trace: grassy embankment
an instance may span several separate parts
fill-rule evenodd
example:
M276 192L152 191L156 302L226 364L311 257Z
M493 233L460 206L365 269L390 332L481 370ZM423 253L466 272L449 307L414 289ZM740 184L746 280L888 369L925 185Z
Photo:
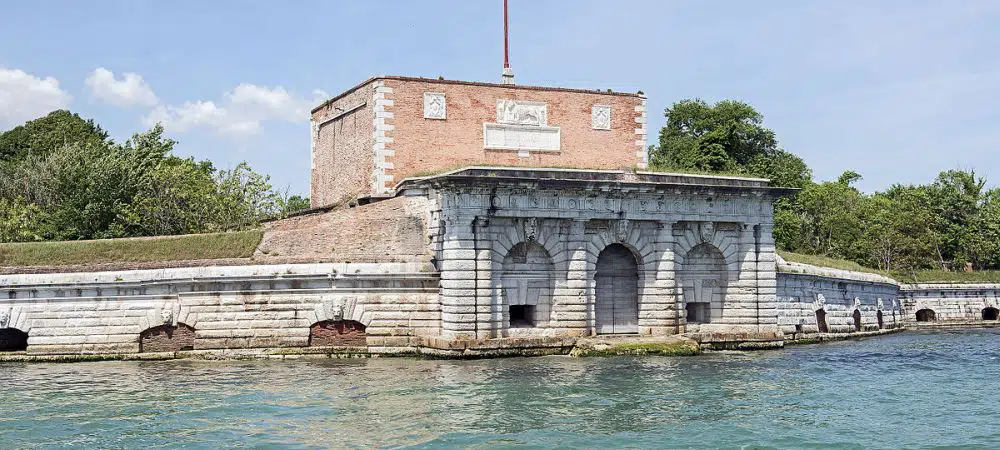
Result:
M852 261L838 259L814 255L810 255L779 251L779 255L787 261L823 267L869 273L886 276L903 283L952 283L963 284L986 283L1000 283L1000 271L953 272L938 270L923 270L911 272L904 272L900 271L886 272L864 266Z
M19 266L49 266L115 263L134 263L168 261L243 258L251 256L262 239L263 230L250 230L237 232L137 238L77 241L17 243L0 243L0 266L14 267Z

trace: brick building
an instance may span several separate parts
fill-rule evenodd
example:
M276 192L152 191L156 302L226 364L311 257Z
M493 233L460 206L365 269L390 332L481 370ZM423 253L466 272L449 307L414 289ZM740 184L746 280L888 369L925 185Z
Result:
M312 111L312 177L311 198L313 207L333 205L350 199L391 195L397 183L408 177L434 174L461 167L477 165L555 167L590 169L645 169L647 162L646 133L646 101L643 95L605 91L511 85L393 76L382 76L369 79L320 105Z

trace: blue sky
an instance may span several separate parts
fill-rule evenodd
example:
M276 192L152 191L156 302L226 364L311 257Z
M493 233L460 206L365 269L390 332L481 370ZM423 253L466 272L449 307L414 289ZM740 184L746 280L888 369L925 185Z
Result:
M941 170L959 167L999 178L1000 158L1000 2L990 1L668 1L510 0L511 61L518 83L646 92L651 112L650 142L655 142L665 106L684 98L739 99L755 105L786 149L803 157L820 180L836 178L846 168L865 176L859 187L870 192L897 183L927 183ZM6 129L55 108L66 107L100 123L120 140L158 120L179 143L177 153L214 161L220 167L231 167L243 159L271 176L274 186L306 194L309 180L308 110L325 95L335 94L377 73L498 82L502 63L502 0L277 2L271 1L8 1L0 3L0 129Z

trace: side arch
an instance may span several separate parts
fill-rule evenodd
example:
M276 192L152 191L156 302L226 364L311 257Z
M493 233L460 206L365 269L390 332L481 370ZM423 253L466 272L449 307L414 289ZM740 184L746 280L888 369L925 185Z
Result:
M0 352L11 352L26 351L28 344L28 333L16 328L0 328Z
M936 320L936 314L934 310L927 308L916 311L915 316L917 322L932 322Z
M308 346L367 346L367 341L366 326L358 321L350 320L323 320L315 323L310 326L310 333L308 342Z
M174 352L194 349L194 342L196 337L195 328L181 322L176 325L161 325L149 328L141 332L139 336L139 349L140 353L149 352Z
M1000 316L1000 310L995 307L990 306L985 308L981 312L982 316L982 320L992 321L996 321Z

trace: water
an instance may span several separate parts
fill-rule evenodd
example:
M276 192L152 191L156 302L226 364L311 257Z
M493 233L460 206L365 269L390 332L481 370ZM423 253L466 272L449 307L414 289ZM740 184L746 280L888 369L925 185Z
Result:
M994 390L1000 375L1000 331L966 331L962 332L908 333L859 341L796 347L779 351L718 353L689 358L627 357L580 359L557 357L462 361L400 359L224 362L193 361L50 364L0 363L0 448L165 448L272 447L295 448L387 447L650 448L781 448L796 447L885 448L1000 447L999 408Z

